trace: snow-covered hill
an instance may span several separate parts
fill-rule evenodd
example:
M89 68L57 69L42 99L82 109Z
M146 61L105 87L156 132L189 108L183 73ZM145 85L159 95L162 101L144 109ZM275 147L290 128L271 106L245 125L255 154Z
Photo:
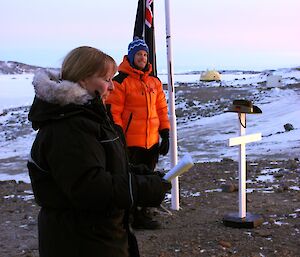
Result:
M33 72L42 67L30 65L18 62L10 61L4 62L6 61L0 61L0 74L18 74L29 73L33 73Z

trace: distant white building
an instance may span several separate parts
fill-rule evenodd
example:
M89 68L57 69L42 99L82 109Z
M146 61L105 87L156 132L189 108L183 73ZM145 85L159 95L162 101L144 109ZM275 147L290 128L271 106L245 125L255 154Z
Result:
M282 85L282 76L278 75L270 75L267 77L266 86L269 87L278 87Z

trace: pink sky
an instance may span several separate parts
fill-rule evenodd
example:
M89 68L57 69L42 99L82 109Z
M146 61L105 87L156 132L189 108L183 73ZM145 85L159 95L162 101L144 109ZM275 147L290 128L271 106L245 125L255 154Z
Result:
M217 0L202 1L198 0L180 1L170 1L171 14L172 43L175 69L238 68L270 68L300 65L300 35L299 31L300 17L298 13L300 6L300 0L229 0L225 1ZM13 60L45 66L59 66L62 59L69 50L80 45L89 45L102 49L111 55L119 62L126 53L127 47L132 37L137 1L119 1L117 9L114 2L110 1L89 0L85 1L75 0L65 0L63 7L61 1L12 0L0 2L0 23L6 25L0 27L1 41L0 60ZM155 0L155 23L157 44L158 66L165 70L166 57L164 0Z

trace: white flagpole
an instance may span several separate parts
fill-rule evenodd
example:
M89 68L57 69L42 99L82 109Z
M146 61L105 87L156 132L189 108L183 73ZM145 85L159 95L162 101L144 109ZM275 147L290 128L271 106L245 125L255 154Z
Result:
M171 124L170 139L170 148L171 168L177 165L177 127L176 123L175 104L175 91L173 77L172 53L171 42L170 16L170 11L169 0L165 0L165 8L166 30L166 38L167 58L168 80L168 91L169 99L168 99L170 126ZM179 210L179 186L178 177L172 179L172 189L171 191L172 195L171 204L171 208L175 210Z

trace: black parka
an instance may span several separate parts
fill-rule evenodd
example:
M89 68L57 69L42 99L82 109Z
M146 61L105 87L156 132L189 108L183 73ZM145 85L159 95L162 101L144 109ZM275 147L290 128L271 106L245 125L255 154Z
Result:
M129 232L127 214L129 209L135 205L144 206L158 206L163 199L165 194L161 178L155 175L135 175L130 173L124 144L120 138L99 97L92 99L87 94L77 83L58 81L52 72L41 72L34 77L36 95L29 114L29 118L34 129L39 130L32 147L28 167L36 202L42 207L39 216L39 243L40 257L115 257L138 256L138 251L135 244L135 237ZM79 93L69 92L78 87ZM72 89L68 91L68 85Z

